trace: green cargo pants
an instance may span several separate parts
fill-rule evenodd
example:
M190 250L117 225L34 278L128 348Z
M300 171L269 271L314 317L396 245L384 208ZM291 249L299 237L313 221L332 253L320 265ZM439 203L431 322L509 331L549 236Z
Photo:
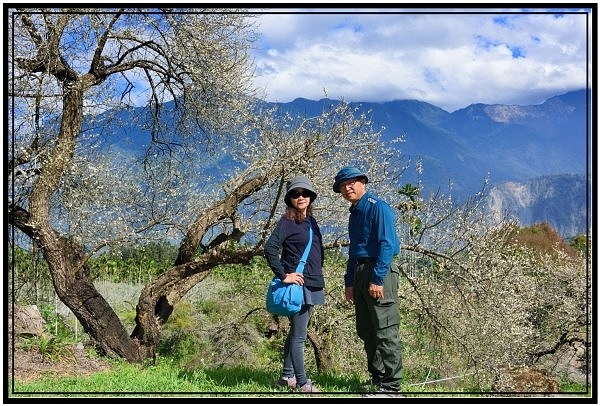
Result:
M385 277L383 286L384 298L380 299L373 299L368 292L368 288L375 263L357 264L355 273L353 294L356 317L356 330L358 335L363 341L367 357L368 371L371 375L372 382L385 390L400 390L402 370L402 352L399 334L399 326L400 318L398 304L398 295L399 273L398 269L394 264Z

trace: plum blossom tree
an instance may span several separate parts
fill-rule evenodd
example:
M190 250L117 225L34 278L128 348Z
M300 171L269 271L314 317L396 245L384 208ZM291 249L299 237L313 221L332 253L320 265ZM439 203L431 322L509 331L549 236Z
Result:
M243 263L261 252L261 245L276 216L285 180L300 173L310 176L322 192L320 202L323 221L334 219L343 207L327 191L335 170L331 162L346 163L359 156L370 172L383 174L389 179L400 175L392 163L398 156L398 151L384 147L365 114L359 115L344 101L326 106L318 117L294 117L261 107L252 88L249 49L255 38L251 16L242 10L108 9L40 9L16 8L9 11L9 39L10 129L8 165L9 192L8 223L29 239L47 261L56 295L67 305L102 352L135 362L154 357L162 325L167 321L175 305L189 289L201 282L217 264ZM114 311L96 289L87 269L88 258L104 249L128 242L166 238L181 243L175 264L143 288L137 304L134 330L128 333ZM119 121L119 113L129 111L128 120L137 119L146 139L134 140L144 148L133 155L122 152L113 134L133 123Z

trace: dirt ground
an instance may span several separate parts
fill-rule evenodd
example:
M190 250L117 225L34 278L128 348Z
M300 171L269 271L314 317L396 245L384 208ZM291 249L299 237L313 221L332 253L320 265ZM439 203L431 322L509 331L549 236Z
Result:
M65 347L60 356L56 356L54 360L43 356L38 349L27 349L23 348L23 341L17 338L14 348L14 353L9 347L8 359L9 371L8 369L9 379L13 376L17 381L26 383L38 379L45 376L58 377L83 376L110 369L110 364L97 357L92 357L88 355L81 345L74 345Z

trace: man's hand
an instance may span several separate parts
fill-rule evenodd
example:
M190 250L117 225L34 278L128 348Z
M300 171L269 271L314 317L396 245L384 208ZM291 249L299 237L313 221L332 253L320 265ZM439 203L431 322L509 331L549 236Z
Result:
M368 290L369 294L369 295L375 299L384 299L383 286L378 285L371 283L370 282Z
M353 287L346 287L345 290L345 298L348 303L353 304Z

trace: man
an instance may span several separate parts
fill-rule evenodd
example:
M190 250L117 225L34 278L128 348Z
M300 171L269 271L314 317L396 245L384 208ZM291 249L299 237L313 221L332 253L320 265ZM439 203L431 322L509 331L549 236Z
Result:
M399 323L400 319L397 298L399 271L393 260L400 251L399 240L395 229L394 212L388 204L366 189L368 177L357 168L348 166L341 169L334 178L333 191L340 194L351 203L348 227L350 242L348 263L344 278L345 286L345 299L350 303L354 303L356 318L356 330L359 337L363 340L372 384L376 386L378 392L394 393L400 391L402 364L401 344L399 334Z

